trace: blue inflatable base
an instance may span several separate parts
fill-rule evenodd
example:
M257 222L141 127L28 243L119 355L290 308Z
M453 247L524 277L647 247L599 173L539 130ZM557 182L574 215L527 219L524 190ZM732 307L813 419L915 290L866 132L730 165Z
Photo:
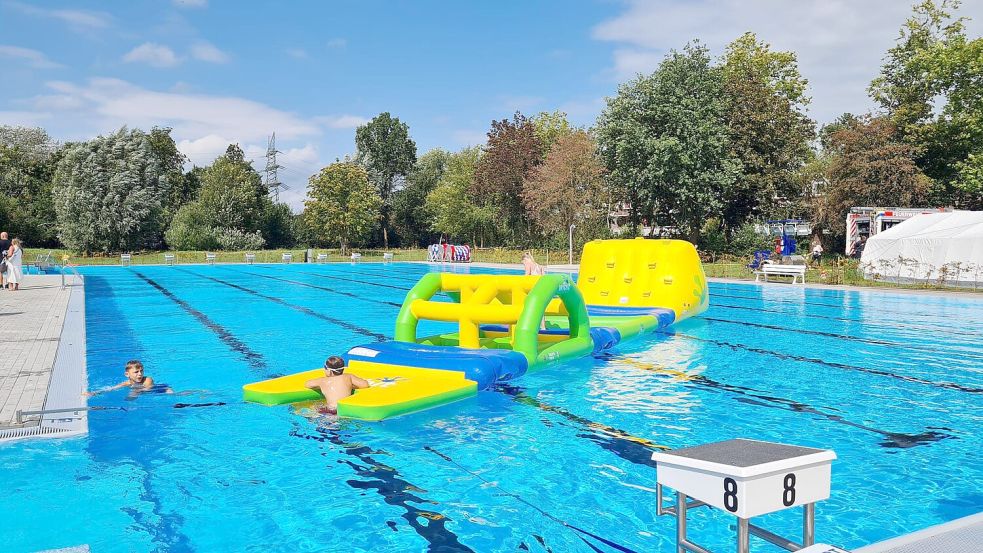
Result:
M476 382L479 390L488 389L497 382L510 380L526 374L528 363L524 355L510 350L494 349L469 349L451 346L435 346L403 342L382 342L367 344L355 347L342 356L346 361L355 360L413 367L446 370L463 371L468 379Z

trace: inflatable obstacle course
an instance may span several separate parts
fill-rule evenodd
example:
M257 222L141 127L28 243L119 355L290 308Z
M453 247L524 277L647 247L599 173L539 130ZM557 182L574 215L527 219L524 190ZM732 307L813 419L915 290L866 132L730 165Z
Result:
M354 346L345 356L351 373L369 380L372 386L338 402L338 415L367 420L379 420L452 402L556 362L571 360L614 347L628 338L656 331L706 310L709 300L704 272L694 247L684 240L596 240L585 245L576 285L569 275L551 274L545 276L425 274L408 293L396 320L395 341ZM320 394L303 386L307 380L324 375L319 369L243 386L245 400L272 405L320 399ZM417 333L421 320L456 324L456 331L421 337Z

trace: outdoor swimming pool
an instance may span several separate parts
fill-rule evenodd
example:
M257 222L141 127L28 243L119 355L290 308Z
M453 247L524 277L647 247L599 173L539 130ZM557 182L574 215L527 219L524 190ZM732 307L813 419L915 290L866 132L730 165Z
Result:
M983 438L983 301L965 296L935 296L711 283L711 309L663 334L637 339L607 355L529 374L499 390L430 411L381 422L310 420L288 407L266 407L241 402L241 384L319 366L326 356L365 342L388 339L405 292L428 268L420 264L341 265L86 267L89 381L93 390L121 381L124 361L139 357L153 378L189 395L145 395L130 401L122 391L94 397L88 438L17 442L0 446L0 520L4 520L4 551L24 551L89 544L93 551L280 550L317 551L671 551L675 519L655 516L653 451L741 437L835 449L832 499L817 505L817 539L852 548L983 510ZM732 550L731 516L700 508L691 513L690 536L712 550ZM795 537L801 522L800 510L763 517L766 527Z

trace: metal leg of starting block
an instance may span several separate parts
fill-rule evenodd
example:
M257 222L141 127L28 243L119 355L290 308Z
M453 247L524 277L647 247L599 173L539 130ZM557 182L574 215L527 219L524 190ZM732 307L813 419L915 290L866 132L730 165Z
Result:
M750 530L749 519L738 518L737 535L737 553L749 553L750 550L749 545Z

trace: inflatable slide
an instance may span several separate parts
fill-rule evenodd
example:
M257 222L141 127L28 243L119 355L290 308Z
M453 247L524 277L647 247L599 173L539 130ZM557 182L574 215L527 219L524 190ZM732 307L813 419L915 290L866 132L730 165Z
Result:
M585 245L576 283L566 274L535 276L428 273L407 293L395 323L395 341L358 345L347 352L348 371L372 382L372 386L338 402L338 415L367 420L380 420L441 405L470 396L533 370L615 347L627 339L653 332L707 310L709 299L705 276L694 246L682 240L595 240ZM320 399L320 393L303 387L306 380L324 375L321 368L244 386L244 400L273 405ZM455 331L421 337L417 333L420 321L439 321L456 325Z

